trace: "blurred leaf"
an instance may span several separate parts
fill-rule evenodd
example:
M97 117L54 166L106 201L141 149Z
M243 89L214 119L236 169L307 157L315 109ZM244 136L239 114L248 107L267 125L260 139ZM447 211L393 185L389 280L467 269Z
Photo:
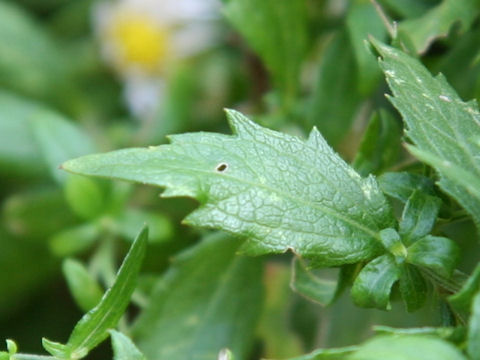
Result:
M398 31L404 35L408 36L413 43L418 53L422 54L427 51L432 42L439 38L447 36L452 26L456 23L460 23L462 29L468 29L478 14L478 9L476 0L443 0L442 3L435 7L419 18L405 20L399 24Z
M68 63L57 46L40 24L36 23L32 17L13 2L0 1L0 85L20 93L44 100L48 100L56 103L73 101L69 98L72 94L72 85L68 81Z
M399 285L399 289L403 300L406 306L408 312L412 312L421 308L425 303L427 298L428 290L426 281L420 271L410 264L405 263L400 266Z
M403 17L410 18L414 17L418 17L422 15L429 10L429 8L436 4L436 0L379 0L379 3L383 5L384 4L391 9Z
M105 191L101 186L99 181L84 176L70 175L68 177L64 187L64 194L72 210L80 217L86 219L93 219L100 215L105 210L107 201Z
M135 289L138 275L146 249L148 234L148 228L144 227L141 231L132 245L121 266L117 274L114 284L109 288L95 308L86 313L76 325L73 330L68 341L65 345L53 342L44 338L42 342L45 349L53 355L62 359L79 359L86 356L90 350L91 350L108 337L108 330L115 327L129 304L131 295Z
M304 0L291 0L287 1L269 0L258 1L254 0L228 0L225 5L224 12L227 18L242 35L250 46L260 57L273 78L273 82L282 94L285 107L289 107L297 94L301 64L308 46L307 21L307 11Z
M93 244L100 234L100 228L95 224L91 223L87 223L77 226L68 228L61 230L55 234L49 239L49 243L52 253L59 257L70 256L87 249Z
M337 291L337 281L322 278L313 272L313 270L307 268L307 264L300 258L296 257L292 263L292 271L291 288L298 293L310 300L318 303L324 306L329 305L335 298Z
M345 136L353 121L356 112L359 106L361 99L357 86L357 71L354 56L348 36L345 31L336 34L327 46L323 55L319 68L314 92L311 96L307 117L307 127L315 125L330 144L336 146Z
M410 196L404 208L401 221L399 225L400 229L399 231L403 240L407 246L414 242L418 239L429 234L433 228L442 202L439 198L429 195L417 190Z
M346 16L346 24L351 43L353 48L357 66L357 73L356 85L362 94L366 95L371 93L377 86L381 78L381 73L374 55L370 51L367 45L369 36L372 36L377 39L383 41L387 35L387 30L375 8L372 2L363 0L352 0Z
M191 358L214 359L222 348L229 347L238 360L245 359L252 346L255 334L255 329L262 306L262 290L261 285L262 263L260 259L241 257L235 255L240 242L224 235L216 233L206 238L199 244L187 250L177 257L168 272L161 278L151 296L150 304L141 315L133 331L139 347L148 358L155 359L181 360Z
M415 59L408 56L400 51L379 43L375 41L375 46L382 56L381 66L387 76L387 81L395 96L391 101L400 112L408 128L407 135L418 148L410 148L419 156L437 169L441 176L439 186L458 201L473 217L477 224L480 224L480 163L477 156L479 150L480 132L479 127L480 115L476 101L466 103L462 101L442 76L434 77Z
M430 269L442 276L449 277L451 276L459 260L459 246L451 240L447 238L428 235L425 237L418 240L408 248L408 254L407 258L408 262L417 265Z
M74 225L77 220L74 214L70 210L63 196L62 192L56 189L39 189L41 190L26 191L7 197L4 202L2 208L2 218L7 229L13 234L28 240L35 240L37 239L42 241L60 228Z
M110 330L111 337L113 350L114 354L114 360L146 360L146 357L140 352L132 341L128 337L121 333L114 330Z
M361 346L359 350L346 358L348 360L383 360L387 359L392 360L466 360L462 353L449 343L435 337L407 335L403 336L393 336L382 336L376 337Z
M471 309L473 298L480 289L480 264L478 264L473 272L466 282L463 285L460 291L452 295L448 299L449 303L457 310L462 312L469 313Z
M209 133L194 133L171 136L172 143L156 147L121 150L104 154L91 155L69 161L62 166L67 170L79 174L110 177L166 187L163 197L188 196L199 199L203 205L187 217L186 222L192 225L218 228L249 237L241 250L248 254L280 253L289 249L306 258L312 259L316 265L337 265L370 259L381 251L378 231L393 224L394 220L390 207L380 191L374 178L362 178L335 153L314 128L307 141L263 128L232 109L227 114L235 135L231 136Z
M363 177L369 174L377 174L382 172L392 166L398 159L400 151L401 130L394 117L388 112L384 110L380 110L380 112L374 114L371 118L364 134L363 138L352 165Z
M353 346L349 347L334 349L321 349L315 350L308 354L293 358L287 360L341 360L346 359L347 355L352 353L358 348Z
M410 328L397 328L386 326L374 326L373 330L378 334L393 335L422 335L433 336L441 338L449 341L457 336L457 333L464 331L460 328L448 327L432 327Z
M106 227L112 231L123 236L128 240L133 238L138 230L143 224L147 224L149 228L149 241L152 243L158 243L167 241L171 239L173 235L173 226L170 220L163 214L155 212L151 212L135 209L126 209L120 215L114 218L108 218L107 221Z
M97 305L103 296L103 292L97 281L92 276L84 266L83 264L78 261L71 259L66 259L63 263L62 269L70 291L75 301L82 311L87 312Z
M351 293L354 301L357 306L372 308L386 309L390 308L389 300L392 287L395 282L399 279L400 273L398 268L393 258L390 254L386 254L371 261L361 270L353 285Z
M468 339L467 352L471 359L472 360L480 360L480 293L477 293L473 299L472 302L471 316L469 320Z
M378 177L378 182L381 189L384 193L403 202L407 202L414 192L418 190L426 194L434 195L434 185L433 180L422 175L405 172L389 172L383 174Z
M78 127L62 116L51 111L41 109L30 117L33 128L33 135L39 146L39 148L49 168L52 176L58 183L64 183L67 177L66 173L59 170L59 166L65 161L71 158L94 152L96 150L89 136Z

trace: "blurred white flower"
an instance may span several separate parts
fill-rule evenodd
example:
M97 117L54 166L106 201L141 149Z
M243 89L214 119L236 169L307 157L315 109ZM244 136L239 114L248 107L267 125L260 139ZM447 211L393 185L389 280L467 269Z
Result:
M219 5L218 0L114 0L100 2L94 7L93 16L94 29L99 40L102 55L105 61L115 70L125 83L124 93L127 104L131 112L140 118L147 118L156 111L161 103L162 96L165 87L164 80L173 64L185 58L200 52L215 44L216 40L215 21L219 16Z

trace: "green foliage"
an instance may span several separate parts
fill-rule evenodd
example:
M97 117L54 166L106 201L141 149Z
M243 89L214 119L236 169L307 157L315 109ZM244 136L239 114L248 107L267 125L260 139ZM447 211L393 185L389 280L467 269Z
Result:
M188 359L255 360L260 358L300 360L429 360L480 359L480 276L478 230L480 222L480 114L477 101L480 97L479 1L475 0L264 0L224 0L211 6L208 0L116 1L0 0L0 284L0 336L8 339L0 360L62 360L110 358L108 346L100 346L110 335L113 359L164 360ZM22 353L42 351L38 334L65 342L42 341L50 356ZM240 109L226 111L232 135L228 131L221 108ZM130 247L118 271L117 264ZM75 325L79 310L85 313Z

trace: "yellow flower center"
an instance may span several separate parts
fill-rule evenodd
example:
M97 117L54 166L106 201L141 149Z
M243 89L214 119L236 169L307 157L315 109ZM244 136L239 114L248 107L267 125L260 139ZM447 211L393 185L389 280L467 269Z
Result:
M158 71L166 61L169 55L169 34L167 30L159 25L155 20L147 16L126 14L118 15L112 25L111 34L120 59L117 59L118 65L122 68L136 66L144 70L151 72Z

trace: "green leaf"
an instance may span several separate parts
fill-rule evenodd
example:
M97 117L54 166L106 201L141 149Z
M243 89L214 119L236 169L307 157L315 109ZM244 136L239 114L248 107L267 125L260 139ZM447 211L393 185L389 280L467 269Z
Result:
M335 146L344 138L353 121L355 115L361 101L361 97L357 88L357 71L353 52L346 31L341 31L332 38L326 48L319 66L315 89L309 100L310 104L307 115L307 122L308 126L317 126L319 130L329 143ZM348 92L348 96L344 95Z
M466 360L462 353L453 346L447 342L437 338L428 336L419 336L407 335L405 336L382 336L376 337L366 343L356 352L345 359L350 360L383 360L387 359L392 360Z
M472 300L475 295L480 289L480 264L478 264L472 274L464 284L460 291L452 295L448 298L449 303L456 309L465 313L469 313L472 305Z
M395 97L390 100L400 112L408 128L407 135L414 143L418 149L415 153L434 165L441 176L439 186L458 201L473 217L478 225L480 222L480 195L478 190L480 182L480 162L477 155L479 150L480 128L479 129L480 115L476 102L463 102L448 84L443 76L434 77L415 59L408 56L400 51L374 41L375 46L384 59L380 63Z
M480 293L477 293L473 299L472 304L471 316L469 321L468 338L467 352L472 360L480 360Z
M235 136L206 133L195 133L171 136L172 144L144 149L130 149L83 157L69 161L63 165L66 170L86 175L110 177L166 187L163 196L188 196L196 198L201 202L201 207L186 218L188 224L221 229L249 237L242 250L248 254L282 253L289 249L319 265L337 265L370 259L382 251L377 231L393 225L395 221L390 208L373 177L363 179L328 146L316 129L312 131L307 141L260 127L236 111L227 111Z
M120 319L129 303L132 294L136 286L137 279L145 253L148 235L148 228L144 227L141 231L132 245L121 266L118 272L114 283L110 289L108 289L97 306L84 315L81 320L77 323L71 334L66 345L55 343L44 338L43 341L44 348L54 356L64 359L79 359L86 356L90 350L91 350L108 337L108 330L115 327Z
M72 259L67 259L63 262L62 269L70 291L74 299L81 309L83 311L87 312L97 305L103 296L103 292L97 281L94 279L82 263Z
M400 273L392 255L386 254L375 259L368 263L360 272L358 276L355 280L352 289L351 294L356 305L362 307L383 309L385 310L390 308L389 300L392 287L395 282L399 279Z
M243 36L254 51L259 55L272 77L275 85L282 93L284 100L284 104L288 107L297 94L301 64L308 46L307 11L305 0L291 0L287 1L269 0L258 1L254 0L230 0L225 5L224 12L227 18Z
M80 225L64 229L52 236L49 240L50 249L56 256L61 257L70 256L87 249L93 244L100 234L100 230L97 224L87 223Z
M398 30L402 35L408 36L419 54L426 52L432 42L439 38L446 37L454 24L459 22L463 29L468 29L478 14L478 9L476 0L443 0L442 3L432 9L422 16L414 19L409 19L400 23Z
M351 345L351 347L340 348L326 349L321 349L315 350L308 354L293 358L287 360L341 360L345 359L347 355L352 353L358 348Z
M123 334L119 332L114 330L109 330L111 338L114 355L114 360L146 360L146 357L140 352L132 341L128 337Z
M409 328L397 328L386 326L374 326L373 329L377 334L396 335L422 335L433 336L438 337L451 342L457 338L463 336L464 329L457 327L458 328L450 327L431 327Z
M199 244L187 250L177 257L168 271L157 284L150 298L150 304L142 313L134 329L134 334L139 348L149 359L159 359L180 360L192 358L203 359L214 359L222 348L229 347L237 359L245 359L253 343L256 325L262 306L262 261L258 258L237 257L235 254L241 242L218 233L206 238Z
M65 161L71 158L94 152L96 150L89 136L85 133L77 126L58 113L44 109L39 109L29 118L32 125L33 135L46 162L53 178L59 183L65 183L68 174L59 170L59 166Z
M322 278L314 273L312 269L307 268L307 264L301 259L297 257L292 263L292 273L291 288L303 296L310 300L318 303L324 306L329 305L335 298L337 291L337 281Z
M404 263L400 266L399 287L403 302L404 302L408 312L412 312L418 310L425 304L427 297L427 290L428 290L426 281L421 273L412 265Z
M430 0L380 0L379 3L383 5L384 4L403 17L410 18L414 17L418 17L424 14L435 2Z
M415 191L419 190L427 194L434 195L434 184L431 179L421 175L405 172L388 172L390 173L385 173L378 177L378 182L381 189L384 193L391 197L399 200L405 203Z
M407 261L412 264L424 267L432 270L441 276L450 277L455 269L459 259L459 246L451 240L447 238L428 235L425 237L418 240L408 248L408 252Z
M398 159L400 151L400 137L401 139L400 127L397 123L396 119L388 112L384 110L381 110L372 116L370 120L357 153L353 162L353 167L363 176L370 174L377 174L382 172L393 165Z
M346 23L348 32L355 56L357 68L357 77L356 85L362 94L368 94L372 92L378 84L381 77L381 73L378 68L375 58L370 52L366 43L370 35L379 40L384 40L387 35L387 30L375 8L372 2L361 0L352 0L346 16ZM343 72L346 69L342 68Z
M399 231L403 241L407 246L419 239L429 234L433 229L442 201L438 198L417 190L411 195L406 204L403 211L402 218L399 225L400 229Z
M105 192L98 180L93 179L86 177L73 175L75 176L69 176L65 184L64 189L65 197L73 211L80 217L84 219L89 220L96 218L105 210L107 201Z

